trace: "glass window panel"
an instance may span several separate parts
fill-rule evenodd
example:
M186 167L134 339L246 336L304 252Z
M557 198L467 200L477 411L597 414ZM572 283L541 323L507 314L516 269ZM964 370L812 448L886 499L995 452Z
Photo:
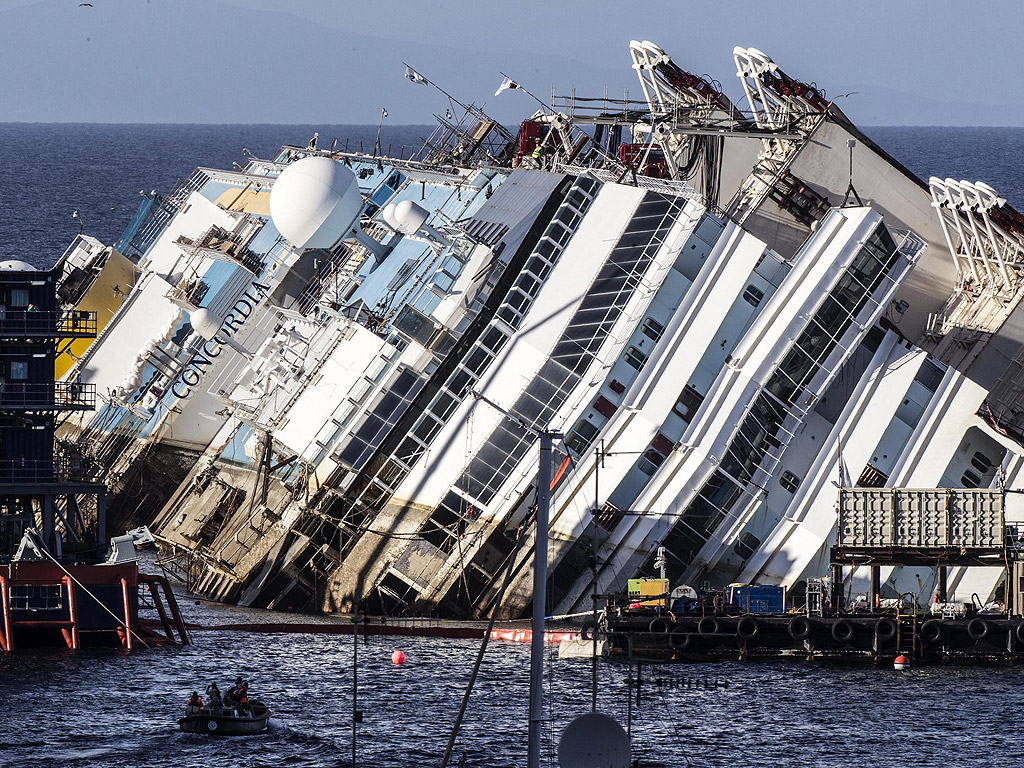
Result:
M743 294L743 299L753 306L758 307L764 296L764 291L753 285L748 285Z
M29 291L25 288L12 288L10 291L10 304L12 309L26 309L29 305Z
M658 341L664 334L665 328L662 324L652 318L648 318L644 321L642 329L643 333L654 341Z
M635 347L629 347L623 359L631 366L640 371L648 359L648 356Z

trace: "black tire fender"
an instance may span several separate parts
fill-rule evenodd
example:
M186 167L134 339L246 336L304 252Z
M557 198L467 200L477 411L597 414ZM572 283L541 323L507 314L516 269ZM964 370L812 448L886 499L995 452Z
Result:
M657 616L651 620L648 627L648 631L653 634L662 635L668 634L671 628L669 621L665 617Z
M923 642L927 644L933 644L939 642L943 639L945 632L945 628L943 622L937 619L929 619L922 624L920 632Z
M808 617L798 616L793 618L788 622L787 629L790 636L793 640L801 641L809 639L813 633L814 626Z
M832 624L831 632L833 639L841 643L847 643L853 638L854 632L854 625L849 621L845 619L839 619Z
M698 631L700 635L715 635L719 633L720 629L720 624L717 618L709 616L705 616L698 622Z
M896 623L893 619L886 617L882 617L876 623L874 629L876 637L880 640L891 640L895 638L897 633L897 627Z
M681 626L677 626L669 633L669 645L675 650L682 650L688 647L691 641L691 632L687 629Z
M1021 623L1016 626L1014 631L1016 638L1019 642L1024 643L1024 623Z
M980 640L986 638L990 631L990 623L981 617L975 617L968 623L967 630L970 637L975 640Z
M736 630L739 637L744 640L752 640L758 635L761 629L761 624L757 619L751 616L743 616L737 623Z

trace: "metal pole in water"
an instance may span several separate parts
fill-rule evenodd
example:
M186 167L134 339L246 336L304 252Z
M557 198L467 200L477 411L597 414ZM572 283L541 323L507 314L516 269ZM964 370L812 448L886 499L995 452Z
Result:
M597 542L595 538L592 542L592 617L593 629L591 669L591 696L592 712L596 712L597 698L597 686L598 668L597 653L598 649L597 630L597 620L598 616L597 605L598 598L597 589ZM593 512L595 519L599 513L598 502L600 497L599 484L599 472L605 456L603 438L595 450L595 494Z
M539 465L534 564L530 697L528 752L528 768L539 768L540 762L543 697L544 634L546 607L547 554L551 475L551 458L554 433L542 431L539 436Z
M351 762L352 768L356 767L357 747L357 723L359 719L359 715L357 705L357 666L358 632L359 617L357 613L353 618L353 676L352 699L352 758Z
M563 438L560 432L549 430L538 430L506 410L482 394L471 390L470 394L475 398L489 404L525 431L536 435L539 439L539 460L535 542L534 547L534 568L531 657L530 696L528 744L528 768L540 768L541 737L543 706L544 633L546 610L547 557L550 498L552 475L551 459L554 440Z

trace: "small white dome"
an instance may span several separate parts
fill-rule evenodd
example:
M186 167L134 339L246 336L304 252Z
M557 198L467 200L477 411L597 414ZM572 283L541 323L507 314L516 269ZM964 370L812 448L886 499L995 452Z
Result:
M190 313L190 323L195 331L203 338L208 341L213 339L218 333L223 322L223 319L215 315L206 308L198 308Z
M325 157L308 157L290 164L276 180L271 191L270 204L271 217L276 228L296 248L331 248L358 226L358 220L363 207L363 201L355 175L347 166Z
M15 259L0 262L0 270L7 271L38 271L36 267L24 261Z
M428 211L413 201L406 200L398 204L393 212L393 216L397 223L397 229L401 232L408 235L414 234L422 227L429 215Z
M393 229L398 230L399 226L397 219L395 217L396 204L392 202L384 206L381 210L381 218Z

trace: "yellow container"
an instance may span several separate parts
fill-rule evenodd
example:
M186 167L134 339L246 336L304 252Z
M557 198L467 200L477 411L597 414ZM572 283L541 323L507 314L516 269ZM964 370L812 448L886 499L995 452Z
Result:
M665 579L630 579L627 583L628 597L642 606L657 607L667 607L668 601L668 594L670 590L669 581Z

